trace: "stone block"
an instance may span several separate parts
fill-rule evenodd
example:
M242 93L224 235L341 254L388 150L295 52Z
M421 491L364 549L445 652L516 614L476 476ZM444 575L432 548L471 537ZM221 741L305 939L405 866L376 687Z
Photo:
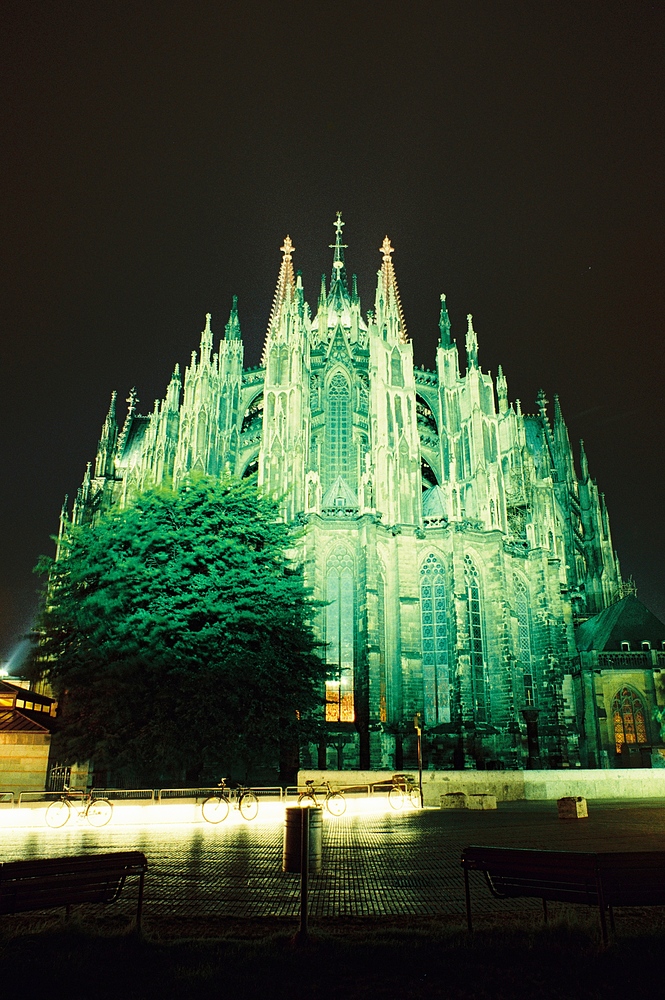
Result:
M445 809L464 809L468 807L468 796L463 792L448 792L440 796L440 808Z
M468 795L468 808L471 810L497 810L497 799L495 795L487 793L478 793Z
M587 800L581 796L568 796L557 799L558 816L562 819L571 819L588 818Z

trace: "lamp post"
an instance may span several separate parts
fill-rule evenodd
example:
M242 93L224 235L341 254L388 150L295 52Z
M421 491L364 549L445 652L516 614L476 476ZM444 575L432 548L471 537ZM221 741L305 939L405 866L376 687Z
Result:
M417 752L418 770L420 805L422 809L424 804L422 781L422 739L421 716L420 712L414 715L414 727L416 731L417 739Z

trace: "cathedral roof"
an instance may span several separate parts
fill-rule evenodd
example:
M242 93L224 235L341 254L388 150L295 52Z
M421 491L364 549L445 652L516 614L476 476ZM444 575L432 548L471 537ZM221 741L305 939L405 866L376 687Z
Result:
M640 601L634 595L629 595L581 624L576 631L576 645L580 651L620 651L622 642L629 642L632 651L639 651L644 640L650 642L652 648L660 649L665 637L665 625Z

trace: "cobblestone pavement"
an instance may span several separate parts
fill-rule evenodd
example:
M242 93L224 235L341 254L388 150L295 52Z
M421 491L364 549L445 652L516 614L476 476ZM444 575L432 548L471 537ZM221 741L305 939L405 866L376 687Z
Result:
M665 850L665 801L644 803L590 803L588 820L559 821L555 803L501 803L497 811L482 812L430 810L323 818L323 872L310 878L310 914L315 917L347 916L464 915L464 895L460 859L461 849L470 844L580 850ZM144 850L149 860L145 905L146 916L219 917L296 917L299 911L299 876L282 872L283 821L258 819L252 822L141 827L107 827L98 831L82 826L70 830L4 829L1 833L0 860L126 849ZM540 908L539 901L498 901L491 898L479 875L473 878L473 912ZM134 890L128 887L117 907L131 913Z

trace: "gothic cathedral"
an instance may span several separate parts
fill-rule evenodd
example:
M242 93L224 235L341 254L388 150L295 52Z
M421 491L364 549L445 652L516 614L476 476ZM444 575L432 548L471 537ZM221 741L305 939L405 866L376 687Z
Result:
M138 414L133 391L123 429L116 424L114 395L103 429L93 474L89 466L71 516L74 523L85 523L101 506L129 502L134 492L160 483L175 484L192 469L216 476L228 468L239 477L257 473L261 487L282 499L284 518L303 527L295 545L315 598L322 602L319 625L329 675L322 697L328 739L303 750L304 767L399 769L415 764L415 723L422 727L425 767L525 768L591 765L576 705L575 666L579 661L574 626L625 597L605 506L581 450L579 475L557 398L551 419L542 393L533 415L511 402L501 367L495 379L479 366L477 337L469 314L464 372L442 294L435 370L415 369L388 238L383 241L374 307L363 316L355 276L347 278L341 219L338 213L330 285L323 276L315 312L306 304L301 278L293 270L294 245L286 238L260 367L245 368L236 299L223 337L215 350L209 319L182 381L177 366L164 397L149 415Z

